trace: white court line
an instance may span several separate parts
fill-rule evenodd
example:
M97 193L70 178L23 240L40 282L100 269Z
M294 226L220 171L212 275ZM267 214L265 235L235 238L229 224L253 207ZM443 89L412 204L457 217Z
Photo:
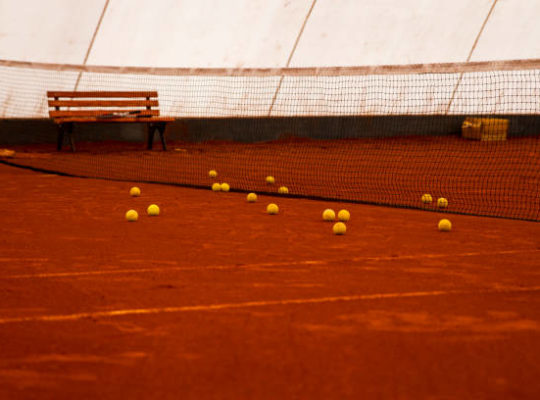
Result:
M190 271L195 270L202 271L206 269L224 270L256 268L281 266L304 265L326 264L328 261L308 261L295 261L276 263L244 264L240 265L217 265L197 266L175 267L155 267L127 269L101 270L70 272L46 273L31 274L15 275L3 277L0 277L0 279L19 279L42 278L69 277L100 275L125 274L132 274L152 272L185 271Z
M485 256L533 253L540 252L540 250L534 249L526 249L524 250L506 250L494 252L471 252L455 254L427 254L375 257L355 257L350 259L340 260L315 260L293 261L273 263L246 264L238 265L220 265L196 266L174 267L156 267L125 269L82 271L74 272L60 272L29 274L25 274L0 277L0 279L17 279L50 278L75 277L121 274L133 274L153 272L186 271L210 269L221 270L243 269L269 267L284 266L309 265L324 265L334 263L342 263L364 261L394 261L414 259L428 259L458 257Z
M17 257L0 257L0 262L8 262L19 261L38 262L45 262L50 260L47 258L35 258Z
M461 257L482 256L501 255L520 254L533 253L540 252L540 249L526 249L522 250L505 250L493 252L471 252L455 254L442 254L438 253L432 254L410 255L394 256L374 257L370 257L366 258L360 257L351 259L351 261L362 261L360 260L379 261L399 260L408 259L419 259L423 258L430 259L452 257Z
M85 312L81 313L58 315L41 315L24 317L0 318L0 325L13 323L34 322L52 322L75 321L87 318L109 318L134 315L152 315L168 313L179 313L199 311L213 311L271 306L302 305L326 303L371 300L391 299L453 295L483 294L531 292L540 291L540 286L526 288L520 287L496 288L473 291L469 290L432 291L393 293L370 294L314 298L293 299L260 301L255 301L236 303L229 303L202 305L169 307L112 310L108 311Z

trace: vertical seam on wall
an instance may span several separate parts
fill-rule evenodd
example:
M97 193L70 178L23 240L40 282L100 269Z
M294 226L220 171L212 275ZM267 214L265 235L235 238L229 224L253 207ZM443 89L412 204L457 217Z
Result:
M317 0L313 0L311 5L305 17L303 22L290 53L285 66L287 68L289 67L301 37L314 8ZM284 77L285 76L281 75L278 85L272 99L272 101L268 111L268 116L271 116L272 111L276 100L278 95L281 88Z
M471 48L467 58L465 62L470 62L470 60L484 31L488 21L490 19L494 9L498 1L499 0L493 0L492 6L487 14ZM452 93L449 103L446 110L445 115L447 115L454 101L456 93L462 81L464 73L462 72L460 75Z
M94 43L100 28L110 1L111 0L106 0L101 13L87 50L82 65L86 65L87 62L90 54L93 48ZM78 76L75 85L74 90L76 91L78 87L83 72L81 71Z

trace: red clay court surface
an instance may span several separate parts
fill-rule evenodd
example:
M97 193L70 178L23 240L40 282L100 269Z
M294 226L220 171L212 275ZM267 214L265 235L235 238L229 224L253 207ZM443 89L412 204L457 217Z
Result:
M435 227L442 215L431 212L261 196L257 203L247 205L244 194L143 184L141 198L128 197L129 183L55 176L0 165L1 192L0 257L2 268L0 283L0 398L5 399L336 399L397 398L401 399L540 398L540 223L444 214L453 221L453 232L440 234ZM334 236L320 215L326 207L350 209L352 216L346 236ZM124 213L132 207L138 210L141 218L135 224L124 221ZM153 202L163 210L159 217L147 217L143 210ZM267 203L278 202L281 214L271 217L264 212Z

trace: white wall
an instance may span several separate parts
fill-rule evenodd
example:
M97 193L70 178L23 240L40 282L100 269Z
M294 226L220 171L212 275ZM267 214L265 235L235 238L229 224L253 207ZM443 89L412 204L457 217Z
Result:
M0 58L24 61L83 64L84 58L106 0L0 0Z
M472 57L472 61L479 61L534 58L540 58L540 1L536 0L499 0L479 42Z
M89 59L89 65L120 65L166 67L280 67L285 65L301 25L309 9L312 0L151 0L111 0L109 7Z
M284 67L313 0L110 0L87 64L168 67ZM292 60L291 66L337 66L453 62L465 61L494 0L317 0ZM81 64L84 59L106 0L0 0L0 58L27 61ZM472 56L472 60L488 60L540 58L540 0L499 0Z
M341 66L459 62L465 61L493 0L453 0L449 1L433 0L319 0L308 23L291 65L300 67L315 66Z

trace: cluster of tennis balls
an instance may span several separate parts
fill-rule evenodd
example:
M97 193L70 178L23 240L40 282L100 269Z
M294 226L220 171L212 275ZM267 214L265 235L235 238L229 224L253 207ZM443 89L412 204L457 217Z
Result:
M333 227L333 232L337 235L343 235L346 231L346 226L344 222L348 221L350 218L350 213L346 210L341 210L338 214L338 218L339 222L335 223ZM216 183L218 182L212 184L211 189L214 191L229 191L230 187L227 183ZM279 212L279 206L274 203L269 203L266 208L266 212L270 215L277 215ZM323 212L323 219L327 221L335 220L336 216L335 211L328 209ZM252 192L247 194L246 198L247 202L252 203L257 202L258 198L256 193ZM278 190L278 194L288 194L290 190L285 186L280 186ZM269 186L275 184L275 178L272 176L268 176L264 179ZM211 178L217 178L217 171L211 169L208 174Z
M338 212L337 217L338 221L333 226L333 230L334 234L339 235L345 234L347 230L345 222L349 221L350 217L350 211L343 209ZM336 214L334 210L330 209L324 209L322 216L324 221L332 222L336 220ZM447 219L441 219L438 224L438 229L443 232L449 232L452 228L451 222ZM228 192L231 186L227 183L219 183L215 182L211 187L213 191L219 191ZM138 220L138 212L132 209L126 212L125 219L130 222L134 222ZM159 207L155 204L150 204L147 209L148 216L158 216L160 212ZM269 203L266 210L269 215L275 215L279 213L279 209L278 205L274 203ZM448 199L441 197L437 199L437 207L444 209L448 207ZM427 204L431 204L433 200L432 196L426 193L421 196L422 203ZM140 196L141 190L137 187L132 187L129 192L131 196L136 197ZM257 194L252 192L247 195L247 202L253 203L257 201ZM288 194L288 188L282 185L277 192L281 194ZM267 184L274 184L276 179L272 176L267 176L266 179ZM212 178L217 178L217 171L211 169L208 175Z
M334 234L339 235L343 235L346 231L346 227L345 222L349 221L351 215L348 210L340 210L337 215L338 222L333 225L333 230ZM322 216L324 221L335 221L336 217L336 213L331 209L324 209ZM279 214L279 207L274 203L270 203L267 207L266 212L271 215ZM249 193L247 196L247 202L254 202L258 199L255 193Z
M230 191L230 186L229 184L225 182L221 183L215 182L217 183L213 183L211 187L212 191L217 192L221 191L226 192ZM218 174L217 175L217 171L213 170L210 170L208 174L210 178L216 178Z
M338 212L337 217L338 221L333 226L333 230L334 234L338 235L342 235L346 233L346 227L345 222L349 221L351 216L348 210L343 209ZM331 209L324 209L322 216L324 221L336 221L336 213ZM279 213L279 207L274 203L269 203L266 210L269 215L274 215ZM258 199L255 193L249 193L247 196L247 202L254 202Z
M139 216L136 210L130 209L132 210L127 211L125 215L126 221L133 222L137 221ZM161 213L159 208L156 204L152 204L147 207L147 214L150 216L157 216ZM128 193L133 197L138 197L142 194L140 188L136 187L132 187Z
M274 203L267 204L266 212L270 215L275 215L279 213L279 209L278 205ZM258 198L256 193L250 192L246 197L247 202L253 203L257 201ZM278 193L283 194L288 194L289 192L287 186L282 186L278 188ZM265 180L267 184L272 185L275 183L275 178L272 176L266 176Z
M345 222L349 221L351 216L348 210L343 209L338 212L337 217L338 221L333 226L333 230L334 234L338 235L342 235L346 233L347 228ZM328 222L332 222L336 220L336 214L334 210L330 209L325 209L322 214L323 220Z
M278 189L278 193L281 194L288 194L289 192L288 188L285 186L280 186ZM266 183L270 185L273 185L275 182L275 178L272 176L267 176L266 179Z
M452 229L452 225L449 219L441 219L438 223L438 227L439 231L444 232L448 232ZM437 199L437 207L441 209L446 209L448 206L448 201L445 197L441 197ZM433 199L431 195L426 193L427 194L423 194L421 199L423 204L427 205L432 203Z
M230 192L230 185L225 182L222 183L216 182L211 185L212 191L217 192L221 191L224 192ZM280 186L278 190L278 194L287 194L290 192L286 186ZM215 178L219 175L216 170L209 170L208 174L210 178ZM275 183L275 178L272 176L267 176L266 179L267 184L271 185Z
M437 203L436 204L438 208L444 209L448 207L448 201L445 197L441 197L437 199ZM427 205L432 203L433 199L431 195L429 194L423 194L421 199L423 203Z

